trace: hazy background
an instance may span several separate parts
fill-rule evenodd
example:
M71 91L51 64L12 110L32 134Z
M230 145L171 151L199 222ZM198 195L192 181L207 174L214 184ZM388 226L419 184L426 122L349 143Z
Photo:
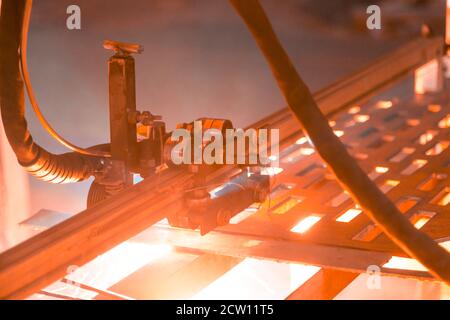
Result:
M137 77L137 103L139 109L162 115L171 129L178 122L187 122L203 116L231 119L236 126L244 126L282 107L284 103L262 57L242 22L225 0L50 0L34 1L28 54L32 82L43 112L55 128L66 138L84 147L109 141L107 60L111 53L102 48L102 40L109 39L139 43L145 47L144 53L136 57ZM264 5L284 45L307 84L314 91L361 67L410 38L419 31L421 13L431 16L442 16L443 12L423 7L406 12L410 23L396 29L396 20L389 24L389 34L369 32L355 22L365 15L366 6L380 1L262 0ZM49 184L30 178L31 210L35 212L42 208L74 213L84 209L88 183L61 186ZM32 113L28 112L31 133L39 143L54 152L67 151L49 137L40 126ZM82 30L66 30L66 9L71 3L81 6ZM391 6L404 1L385 1L387 12L403 12Z

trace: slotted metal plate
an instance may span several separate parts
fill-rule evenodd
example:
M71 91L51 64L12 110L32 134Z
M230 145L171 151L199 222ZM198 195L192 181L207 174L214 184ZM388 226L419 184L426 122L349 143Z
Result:
M421 96L412 94L410 78L382 96L340 112L329 119L333 129L370 177L413 223L435 239L443 239L450 236L450 121L448 92L432 95ZM340 186L318 156L313 147L305 137L299 136L296 142L280 152L280 166L284 171L274 176L271 197L266 203L250 208L233 219L237 224L221 228L225 231L300 241L307 241L322 244L368 249L401 255L402 253L356 205Z

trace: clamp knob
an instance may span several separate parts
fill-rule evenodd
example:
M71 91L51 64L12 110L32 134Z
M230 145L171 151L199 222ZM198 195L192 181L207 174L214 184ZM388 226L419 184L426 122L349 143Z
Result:
M122 42L110 40L105 40L103 43L103 47L106 49L110 50L114 50L116 54L122 54L126 55L133 54L139 54L143 52L143 46L136 44Z

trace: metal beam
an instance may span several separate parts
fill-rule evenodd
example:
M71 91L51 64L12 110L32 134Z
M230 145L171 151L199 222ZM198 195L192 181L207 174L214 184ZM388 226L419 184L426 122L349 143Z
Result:
M322 269L313 276L296 290L289 295L285 300L332 300L355 279L360 274L338 270L328 269Z
M214 231L202 237L196 231L155 226L138 235L132 240L147 243L164 243L175 247L180 250L189 250L193 252L236 257L245 257L291 263L296 263L312 265L327 269L338 270L353 273L366 273L368 266L380 266L380 274L405 278L417 278L427 280L434 280L428 272L398 269L390 269L382 267L392 257L390 253L336 246L317 244L306 241L297 241L252 235Z

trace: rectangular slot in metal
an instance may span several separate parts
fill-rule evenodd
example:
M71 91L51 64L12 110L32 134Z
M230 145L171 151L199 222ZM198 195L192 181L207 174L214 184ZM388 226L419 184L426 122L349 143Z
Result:
M435 173L420 183L417 188L418 189L422 191L432 191L439 183L447 178L447 176L446 174L438 173L439 174Z
M436 214L435 212L423 211L421 211L417 213L412 215L410 219L411 223L418 229L420 229L432 219Z
M362 210L357 208L350 208L337 218L336 221L339 222L347 223L351 221L361 214L362 212Z
M304 234L305 233L309 230L322 219L323 215L316 214L312 214L304 218L297 223L290 231L294 233Z
M428 163L428 161L423 159L415 159L410 165L401 172L402 175L410 175L414 173L420 169Z
M406 148L402 148L401 151L396 154L389 159L390 162L397 163L401 162L411 155L415 152L415 148L405 147Z
M403 197L398 201L396 203L397 208L403 213L405 213L415 206L415 205L421 201L421 199L417 197L416 197L407 196Z
M290 196L270 210L271 213L280 215L285 213L287 212L296 206L304 200L304 197L296 196Z
M440 141L427 151L426 154L428 156L434 156L439 155L448 148L449 144L449 141Z
M351 239L359 241L369 242L373 240L379 236L382 232L382 231L377 225L371 224L367 226Z

